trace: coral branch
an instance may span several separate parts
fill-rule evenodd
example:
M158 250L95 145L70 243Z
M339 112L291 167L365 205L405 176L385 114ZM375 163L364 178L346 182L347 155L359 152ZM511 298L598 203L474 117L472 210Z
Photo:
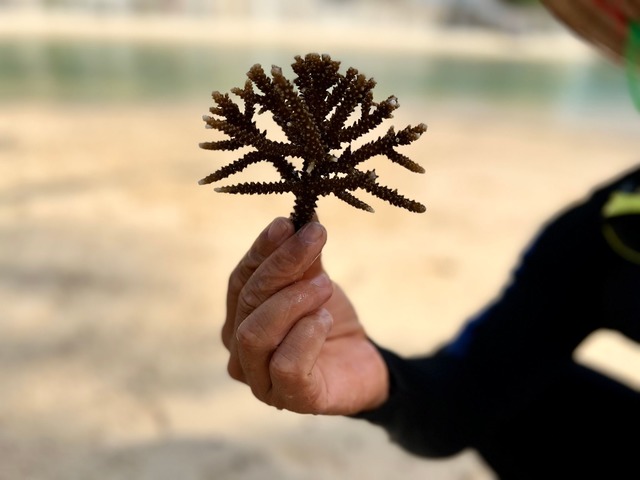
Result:
M254 182L250 182L228 186L216 187L214 190L221 193L244 194L261 194L282 193L291 192L292 185L289 182L281 181L279 182L262 183Z
M206 128L217 130L227 135L227 139L201 143L199 147L209 150L234 150L244 147L252 149L240 158L200 180L199 184L209 184L239 173L251 165L261 162L271 163L280 175L281 181L267 183L249 182L216 188L216 192L244 194L292 193L295 197L292 219L297 230L313 218L319 197L331 194L358 209L374 212L370 206L353 195L353 191L361 189L391 204L413 212L425 212L425 207L421 203L406 198L390 188L378 184L376 172L357 169L359 165L375 156L381 156L413 172L424 173L424 169L405 155L395 151L396 147L413 143L426 131L426 125L408 126L396 133L392 126L384 136L353 149L351 143L374 129L392 117L399 104L396 97L392 96L379 103L374 103L372 91L377 83L350 67L343 76L339 72L340 62L332 60L330 56L312 53L304 57L296 56L292 68L297 76L292 82L285 78L280 67L272 66L270 78L258 63L249 70L244 88L235 88L230 91L242 100L242 109L226 94L214 91L212 95L215 104L203 118ZM269 139L257 126L255 117L269 112L288 140L284 142ZM303 163L300 169L295 168L294 159Z
M201 185L209 184L218 181L243 170L250 165L263 161L268 161L274 164L276 168L281 175L283 179L289 180L293 180L297 178L295 167L282 157L268 155L258 151L251 151L241 158L209 175L198 182Z
M333 193L334 195L345 202L354 207L360 209L364 210L371 213L374 213L374 209L370 206L364 202L360 200L353 195L347 191L342 192L338 191Z

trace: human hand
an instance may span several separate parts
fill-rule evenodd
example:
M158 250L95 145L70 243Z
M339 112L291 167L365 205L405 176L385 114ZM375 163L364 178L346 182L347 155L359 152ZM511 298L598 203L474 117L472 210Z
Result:
M233 378L248 384L257 398L270 405L300 413L348 415L376 408L386 400L388 393L388 373L382 357L368 339L353 307L343 291L329 279L321 264L320 255L326 240L326 230L318 222L311 222L295 233L292 222L284 218L276 218L259 236L230 276L227 297L227 312L222 334L223 343L230 352L228 371Z

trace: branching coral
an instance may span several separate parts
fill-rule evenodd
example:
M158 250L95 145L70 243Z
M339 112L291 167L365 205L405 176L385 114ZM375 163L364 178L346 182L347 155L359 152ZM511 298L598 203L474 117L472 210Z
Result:
M238 159L200 180L199 184L208 184L224 179L258 162L271 162L282 179L274 182L249 182L215 188L219 192L245 194L294 193L295 201L292 218L297 230L313 218L319 197L331 194L357 208L372 212L370 206L353 195L353 190L362 189L394 205L418 213L426 211L422 204L404 197L394 190L379 184L374 170L363 171L357 167L370 158L381 155L413 172L424 173L424 169L406 156L396 151L396 147L410 144L418 139L426 130L426 125L409 126L397 132L392 127L383 135L354 149L353 142L380 125L383 121L393 117L392 112L400 106L394 95L379 103L374 102L372 92L376 81L368 79L354 68L349 68L344 75L339 73L340 62L332 60L329 55L308 54L303 58L297 55L292 67L297 76L292 83L284 77L281 68L273 65L270 79L258 63L249 70L244 88L235 88L231 91L242 100L243 110L226 94L215 91L212 95L216 105L210 109L211 116L203 116L207 128L216 129L227 135L227 140L200 143L201 148L211 150L236 150L246 146L251 149ZM274 120L284 133L288 143L268 139L266 131L258 128L254 117L269 111ZM294 162L296 158L302 160L302 167L297 169Z

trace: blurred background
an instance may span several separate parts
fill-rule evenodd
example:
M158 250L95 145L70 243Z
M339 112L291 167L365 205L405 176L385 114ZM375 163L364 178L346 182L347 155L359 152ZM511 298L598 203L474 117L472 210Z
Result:
M259 404L246 387L226 377L226 353L219 339L227 276L259 231L274 217L291 212L291 197L235 197L197 186L197 181L234 156L199 150L198 143L213 138L200 119L212 104L210 93L242 85L251 64L281 65L289 78L294 54L326 53L376 79L378 101L394 93L401 101L393 125L428 123L429 132L404 152L425 167L425 176L376 165L381 181L426 204L428 212L418 216L373 200L374 216L330 199L321 199L318 212L330 235L324 259L333 278L348 291L372 338L406 356L431 351L455 333L466 319L498 293L530 237L550 215L638 161L640 119L629 98L623 73L567 33L535 2L483 0L0 0L0 479L263 479L394 478L400 470L404 479L491 479L490 473L472 451L439 461L411 457L389 442L384 432L361 421L292 415ZM576 354L584 361L640 386L638 351L611 332L597 332ZM243 179L259 178L263 169L243 171Z

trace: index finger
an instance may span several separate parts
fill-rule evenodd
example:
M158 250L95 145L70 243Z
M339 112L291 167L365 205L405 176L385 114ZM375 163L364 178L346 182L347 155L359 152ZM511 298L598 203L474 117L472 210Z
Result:
M234 330L238 298L246 283L263 261L267 258L288 238L294 233L293 223L289 219L282 217L278 217L262 231L249 250L235 268L229 278L226 303L226 316L224 325L222 329L222 340L227 349L230 345L230 340Z
M316 222L310 222L289 238L255 269L255 273L244 285L237 300L235 323L236 329L248 315L249 315L273 294L291 284L301 279L311 272L317 270L319 262L315 262L319 257L326 240L326 232L323 226ZM312 268L315 264L317 268Z

